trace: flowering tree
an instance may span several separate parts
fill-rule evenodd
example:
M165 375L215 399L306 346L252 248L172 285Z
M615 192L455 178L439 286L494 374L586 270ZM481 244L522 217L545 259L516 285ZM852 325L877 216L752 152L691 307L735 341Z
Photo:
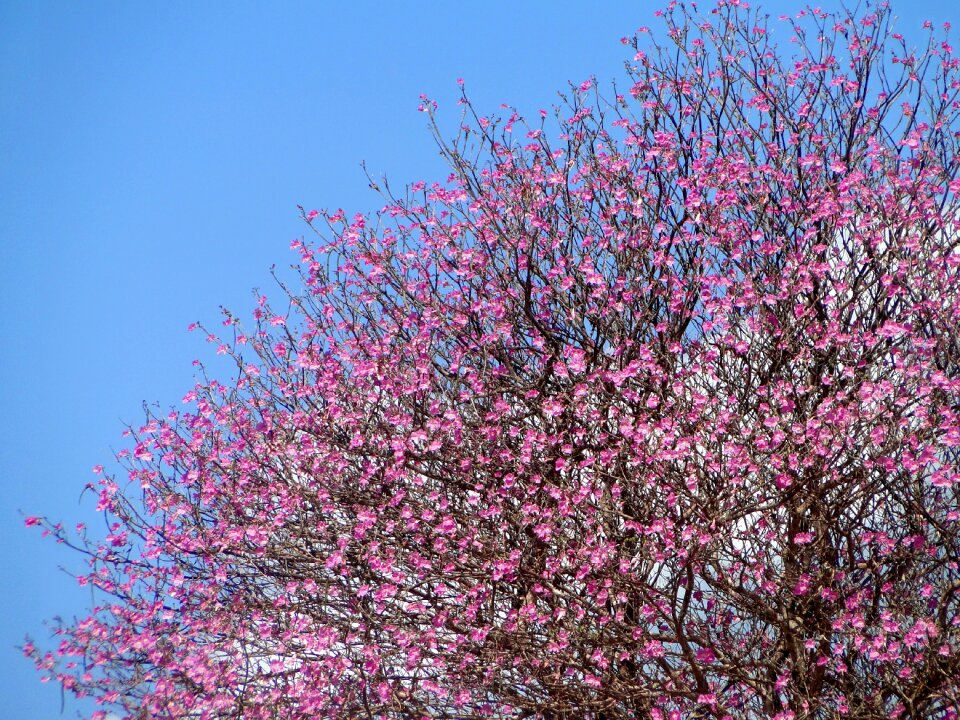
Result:
M958 718L960 695L960 244L957 232L960 74L945 32L932 28L920 52L893 31L890 10L839 16L813 11L780 23L793 49L777 50L763 16L732 0L701 16L671 5L660 41L639 31L625 91L606 100L589 82L572 89L553 120L479 117L464 98L465 124L455 141L437 140L453 171L446 184L416 185L373 218L312 211L303 215L318 238L298 243L301 281L278 310L262 298L250 331L226 316L232 339L209 338L237 360L238 378L228 385L205 379L185 398L187 409L147 419L123 457L129 481L102 476L97 490L111 533L100 542L30 518L90 557L89 582L107 599L86 618L60 626L57 652L26 648L40 666L78 695L89 695L136 718L731 718Z

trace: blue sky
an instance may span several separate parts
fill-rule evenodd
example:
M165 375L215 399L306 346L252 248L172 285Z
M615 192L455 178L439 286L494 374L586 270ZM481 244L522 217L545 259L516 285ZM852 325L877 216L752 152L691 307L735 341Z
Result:
M60 689L40 684L36 672L13 648L30 632L42 645L49 636L41 621L56 615L81 615L90 598L57 565L80 569L77 557L23 528L22 514L44 514L69 524L92 520L92 498L79 499L94 463L109 465L125 424L140 421L143 401L170 407L193 385L193 358L212 359L202 339L185 331L195 319L216 324L221 303L247 317L255 286L277 296L268 268L295 262L288 243L304 233L295 205L371 212L383 204L364 179L360 162L395 186L447 176L417 105L420 92L439 100L441 122L451 128L458 119L456 78L462 77L479 110L490 112L506 101L529 115L556 102L556 91L595 74L601 85L620 76L627 54L617 39L648 23L659 3L629 2L573 2L395 3L36 2L0 0L0 339L0 478L5 498L0 507L0 578L0 692L8 720L43 720L61 716ZM921 18L960 20L947 0L913 0L894 4L905 35L918 28ZM801 6L780 1L762 4L775 15ZM80 706L67 697L65 717L74 717Z

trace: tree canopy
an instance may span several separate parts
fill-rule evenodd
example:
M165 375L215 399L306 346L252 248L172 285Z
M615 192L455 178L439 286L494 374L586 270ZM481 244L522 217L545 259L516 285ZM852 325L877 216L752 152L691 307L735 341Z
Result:
M89 557L88 582L102 601L87 617L58 625L59 648L25 650L66 688L134 718L267 719L333 718L752 719L956 719L960 708L960 240L957 233L960 76L946 27L928 27L918 49L895 31L887 6L835 14L814 10L778 21L732 0L702 12L674 3L658 16L663 28L629 38L626 80L606 91L593 80L572 86L552 112L483 115L463 96L463 128L450 140L438 128L430 99L422 102L452 173L444 182L383 191L386 205L373 216L305 210L311 238L297 242L299 280L283 283L280 303L262 298L249 328L231 314L210 341L237 361L234 381L200 380L182 410L151 414L121 456L126 478L104 473L95 489L111 530L106 538L79 537L46 519L28 518Z

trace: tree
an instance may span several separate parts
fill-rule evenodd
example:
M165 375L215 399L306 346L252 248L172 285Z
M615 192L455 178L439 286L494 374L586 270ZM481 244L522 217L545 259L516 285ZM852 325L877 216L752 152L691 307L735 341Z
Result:
M58 626L58 651L26 650L67 688L144 718L731 718L957 718L960 711L960 246L957 231L960 74L943 26L917 52L894 30L888 7L837 15L811 10L780 25L793 35L791 54L776 48L765 16L731 0L704 14L673 4L663 13L666 35L633 37L628 87L607 101L591 81L571 88L553 118L480 117L464 96L464 125L451 142L432 124L452 174L446 183L410 187L373 218L315 211L303 215L317 239L297 243L300 285L285 284L285 310L261 300L251 331L227 314L230 340L208 337L237 361L236 382L201 381L186 397L187 410L151 415L122 454L129 481L102 475L97 491L111 531L105 539L78 538L45 520L28 519L90 557L89 582L107 599L84 619Z

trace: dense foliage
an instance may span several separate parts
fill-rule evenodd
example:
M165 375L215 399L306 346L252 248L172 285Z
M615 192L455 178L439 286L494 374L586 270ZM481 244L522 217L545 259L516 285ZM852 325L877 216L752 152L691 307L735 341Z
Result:
M97 490L112 532L103 540L76 536L45 520L29 519L90 556L89 582L104 601L89 617L60 626L57 651L26 650L65 686L140 718L731 718L957 718L960 695L960 245L957 232L960 74L944 28L928 27L920 51L894 32L887 8L833 16L816 10L775 22L735 1L701 14L677 6L660 14L665 33L637 33L626 86L606 97L590 82L571 88L561 107L530 122L508 108L501 118L478 116L466 98L463 131L439 145L453 172L446 183L414 186L373 217L304 212L316 238L298 243L301 285L289 283L280 309L262 298L251 330L227 316L229 339L209 338L237 361L236 381L204 380L185 398L187 409L150 417L123 455L129 481L102 475Z

